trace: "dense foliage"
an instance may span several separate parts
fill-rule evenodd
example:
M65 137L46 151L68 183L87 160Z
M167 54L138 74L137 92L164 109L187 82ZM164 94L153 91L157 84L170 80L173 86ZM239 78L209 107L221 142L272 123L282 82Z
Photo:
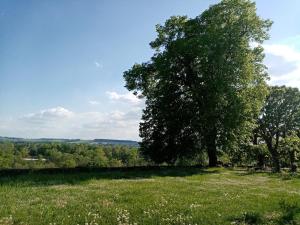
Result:
M60 143L8 143L0 143L0 169L7 168L51 168L55 167L62 168L85 167L120 167L127 166L125 167L144 165L145 161L140 157L138 149L135 147L122 146L114 145L116 146L94 145L82 144Z
M156 162L175 163L178 158L185 157L193 158L201 151L207 151L210 166L216 166L218 151L226 151L235 147L250 135L253 126L267 92L266 80L267 76L263 63L264 53L261 45L268 37L268 31L271 25L271 21L261 19L256 13L255 4L247 0L223 0L218 4L214 5L195 18L190 19L184 16L171 17L162 25L157 25L157 38L149 44L156 51L150 61L140 64L136 64L129 70L124 73L127 89L146 99L146 105L140 126L140 136L142 137L141 150L145 156ZM251 46L253 42L258 43L256 47Z
M299 138L294 133L299 133L300 129L300 93L297 88L293 88L282 86L280 87L276 86L270 88L270 93L265 100L265 104L258 119L258 128L256 129L257 135L266 145L272 157L273 164L273 168L276 172L280 171L280 158L285 157L285 154L291 154L288 152L294 151L296 152L299 147ZM295 160L292 159L293 162L290 162L293 164ZM289 138L292 134L293 138ZM286 150L292 148L292 150ZM280 151L280 146L281 148L281 154ZM294 156L291 158L295 158Z

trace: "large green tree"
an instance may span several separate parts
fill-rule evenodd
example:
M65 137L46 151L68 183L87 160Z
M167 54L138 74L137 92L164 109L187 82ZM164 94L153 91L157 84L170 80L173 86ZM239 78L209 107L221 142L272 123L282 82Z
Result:
M265 142L272 157L273 164L273 168L274 172L280 172L280 162L279 145L281 140L289 135L294 132L299 132L300 128L300 93L298 89L289 87L281 86L275 86L270 88L270 93L267 98L264 106L261 111L258 121L258 126L257 130L259 135Z
M267 92L265 81L267 77L262 61L264 56L262 47L260 45L268 36L267 32L271 24L270 20L263 20L257 16L255 4L247 0L224 0L217 4L212 6L196 18L190 19L184 16L172 17L166 21L164 25L157 25L157 38L149 44L156 51L150 61L142 64L136 64L129 70L124 73L127 88L137 95L146 97L146 105L140 126L140 135L142 139L141 148L145 155L157 162L175 162L178 157L185 156L192 156L204 148L208 154L210 166L215 166L217 162L217 149L224 150L233 147L238 140L248 136L253 121L261 106ZM250 45L255 42L258 46Z

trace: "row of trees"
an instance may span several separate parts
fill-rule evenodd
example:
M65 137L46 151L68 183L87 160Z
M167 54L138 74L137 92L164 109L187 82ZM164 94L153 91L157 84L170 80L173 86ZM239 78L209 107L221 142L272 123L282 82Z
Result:
M8 143L0 143L0 168L50 168L57 167L61 168L84 167L120 167L137 166L145 164L144 160L140 156L137 148L125 146L107 146L97 145L61 143L15 143L17 144L6 142Z
M146 99L146 107L143 112L142 120L140 124L141 150L145 157L157 163L174 163L181 158L192 158L206 151L209 161L209 166L216 166L218 162L218 155L225 154L233 159L240 155L242 150L257 148L250 140L255 139L254 144L267 146L272 159L274 171L280 171L280 158L279 147L281 142L285 149L296 149L290 146L298 146L299 124L299 90L283 87L268 87L266 82L268 78L267 69L263 62L264 56L262 43L269 38L268 32L273 22L260 18L256 13L256 5L248 0L223 0L193 19L185 16L174 16L167 20L164 25L157 25L157 38L149 45L156 51L149 61L141 64L136 64L129 70L123 73L127 89L134 92L137 96Z

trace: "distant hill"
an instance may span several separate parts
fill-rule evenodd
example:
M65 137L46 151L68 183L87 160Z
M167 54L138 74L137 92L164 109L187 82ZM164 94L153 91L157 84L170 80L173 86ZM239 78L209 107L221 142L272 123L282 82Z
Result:
M129 140L124 140L104 139L95 139L91 140L75 139L52 138L47 138L29 139L25 138L9 137L4 137L0 136L0 142L6 142L6 141L18 143L31 142L39 142L43 143L48 142L54 142L73 143L83 143L90 144L109 145L119 145L134 146L138 147L139 146L138 142Z
M105 139L94 139L93 141L94 143L103 144L121 145L137 146L138 146L138 142L129 140L121 140Z

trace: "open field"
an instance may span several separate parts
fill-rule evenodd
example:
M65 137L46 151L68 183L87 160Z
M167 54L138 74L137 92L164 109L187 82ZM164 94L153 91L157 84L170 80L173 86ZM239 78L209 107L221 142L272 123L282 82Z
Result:
M31 224L40 225L81 224L85 225L108 224L126 225L135 224L143 225L152 224L248 224L297 224L300 220L300 180L299 175L294 176L286 175L274 175L266 173L250 173L241 169L232 170L219 168L213 169L185 168L163 168L163 169L116 171L70 173L66 174L61 173L55 174L33 172L29 174L4 176L0 176L0 224Z

